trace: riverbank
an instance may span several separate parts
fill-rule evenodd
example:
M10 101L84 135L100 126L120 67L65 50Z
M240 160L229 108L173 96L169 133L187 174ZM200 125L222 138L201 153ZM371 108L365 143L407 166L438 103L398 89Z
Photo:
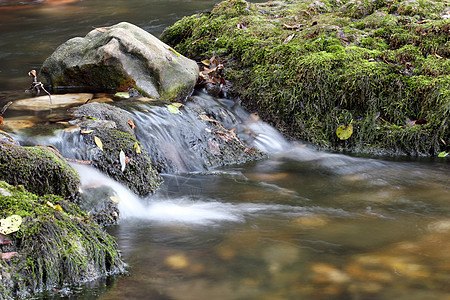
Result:
M450 28L449 9L445 1L422 2L416 1L367 2L355 1L277 1L253 4L240 0L229 0L218 4L211 12L185 17L163 33L162 40L186 56L201 61L216 55L224 64L224 78L233 84L231 93L240 98L245 107L258 112L260 116L291 138L304 140L324 149L362 153L433 156L448 150L449 138L448 122L450 107L450 51L449 32ZM353 127L353 134L347 139L340 139L335 132L341 125Z

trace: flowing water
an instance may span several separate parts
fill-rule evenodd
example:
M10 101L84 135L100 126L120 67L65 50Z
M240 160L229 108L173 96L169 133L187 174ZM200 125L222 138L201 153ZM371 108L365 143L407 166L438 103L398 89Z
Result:
M228 128L235 127L249 144L269 154L269 159L221 168L209 168L183 144L179 129L183 123L195 132L204 130L188 104L180 116L164 116L159 105L147 104L129 109L139 128L151 128L152 136L146 130L136 134L146 148L153 143L172 144L172 148L165 160L174 162L164 176L164 184L154 195L144 198L138 197L122 186L88 166L76 166L82 177L83 185L99 184L109 186L121 200L119 206L121 217L119 224L108 229L117 239L125 261L129 264L129 275L103 279L80 287L69 287L36 297L46 299L290 299L450 299L450 239L449 166L445 161L374 159L319 152L300 143L288 142L270 126L253 118L230 100L212 98L198 92L193 102L215 111L222 111L223 122ZM17 90L27 81L20 76L31 67L37 67L53 48L71 36L83 35L93 26L109 25L123 20L131 21L157 34L165 27L180 17L212 6L214 1L107 1L76 1L62 6L40 5L17 9L0 7L0 91ZM54 144L67 156L77 156L64 147L64 134L56 132L53 136L15 136L24 143ZM34 4L40 1L27 1Z

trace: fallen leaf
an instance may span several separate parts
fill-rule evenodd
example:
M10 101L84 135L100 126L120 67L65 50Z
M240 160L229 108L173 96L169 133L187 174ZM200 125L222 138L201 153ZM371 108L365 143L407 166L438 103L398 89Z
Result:
M94 136L94 140L96 145L99 147L102 152L103 150L103 145L101 139L96 136Z
M296 30L298 31L302 25L300 24L293 25L283 24L283 27L290 30Z
M125 159L125 163L127 164L133 161L133 159L126 156Z
M121 166L121 171L123 172L125 169L126 165L125 152L124 154L123 150L121 150L119 156L119 158Z
M210 60L208 59L203 60L201 61L204 65L209 66L210 66Z
M286 44L292 40L292 39L295 35L296 34L292 34L290 35L284 40L283 44Z
M89 134L93 132L95 130L84 130L80 132L83 134Z
M130 98L130 94L127 92L117 92L114 96L121 98L127 99Z
M167 105L168 110L172 113L174 114L178 114L180 113L180 109L179 111L178 107L175 106L171 104L169 105Z
M130 126L132 130L133 129L136 127L133 121L132 120L128 120L127 122Z
M118 203L120 202L120 199L114 196L110 196L110 198L113 202Z
M59 205L55 205L54 209L58 211L63 211L62 207Z
M134 148L135 148L136 153L140 154L141 152L141 147L140 147L138 142L135 142Z
M446 60L447 58L441 56L436 53L435 52L435 56L436 58Z
M8 217L0 220L0 233L5 235L18 231L22 222L22 217L18 215L12 215Z
M3 117L1 115L0 118L0 125L4 125Z
M443 158L449 155L449 152L443 151L442 153L441 151L438 155L439 158Z
M46 204L48 206L51 208L52 208L58 211L63 211L62 207L59 205L55 205L49 201L47 201Z
M184 106L182 103L174 102L173 101L172 105L178 108L182 107L183 106Z
M352 134L353 132L352 120L349 125L345 126L346 125L342 125L337 128L336 133L339 139L344 140L348 139Z
M7 252L5 253L1 253L1 255L2 259L7 260L11 258L15 255L19 253L17 252Z
M170 51L179 57L181 57L181 54L180 54L175 50L173 48L169 48Z

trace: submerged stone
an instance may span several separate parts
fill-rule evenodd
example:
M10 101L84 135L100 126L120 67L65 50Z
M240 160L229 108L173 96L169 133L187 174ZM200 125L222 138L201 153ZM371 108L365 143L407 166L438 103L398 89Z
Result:
M145 96L156 98L163 98L169 100L185 98L192 90L197 80L198 74L198 68L195 62L181 55L173 49L149 33L138 27L129 23L123 22L110 27L97 28L88 33L84 38L78 37L69 40L60 46L43 64L39 78L54 88L71 87L69 86L108 90L113 90L124 87L135 88Z
M79 105L83 104L93 98L93 94L87 93L81 93L77 94L51 95L51 101L48 95L18 100L13 103L8 109L15 110L31 110L35 111L46 110L50 110L56 108L61 108Z

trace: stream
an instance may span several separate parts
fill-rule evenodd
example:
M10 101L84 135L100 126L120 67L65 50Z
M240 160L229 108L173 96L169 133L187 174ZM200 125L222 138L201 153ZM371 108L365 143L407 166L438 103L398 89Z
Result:
M450 299L450 236L449 167L446 160L354 157L341 154L320 152L300 142L290 142L269 125L253 117L232 100L211 97L198 90L182 110L182 114L164 118L160 106L150 103L130 107L137 128L147 128L135 134L146 149L156 143L173 146L160 155L172 163L164 175L164 183L154 195L142 198L89 166L73 165L80 173L84 187L96 181L113 189L121 200L119 207L121 216L119 224L108 228L108 232L116 237L124 259L128 264L128 275L104 278L78 286L72 286L38 295L33 299L149 299L153 300L224 299ZM211 8L216 1L113 1L94 1L68 1L59 5L43 5L38 1L27 1L19 8L7 5L17 1L1 1L0 8L0 104L8 100L28 97L21 91L29 86L29 79L26 75L30 68L37 68L56 46L73 36L84 35L93 27L110 25L122 21L129 21L157 35L167 26L186 15ZM220 121L228 128L234 127L247 143L269 155L267 159L219 168L210 168L187 147L183 145L179 128L184 124L192 132L204 130L190 108L193 104L221 113L225 117ZM51 135L15 136L22 144L53 144L67 157L74 156L61 131ZM5 119L19 112L6 111Z

